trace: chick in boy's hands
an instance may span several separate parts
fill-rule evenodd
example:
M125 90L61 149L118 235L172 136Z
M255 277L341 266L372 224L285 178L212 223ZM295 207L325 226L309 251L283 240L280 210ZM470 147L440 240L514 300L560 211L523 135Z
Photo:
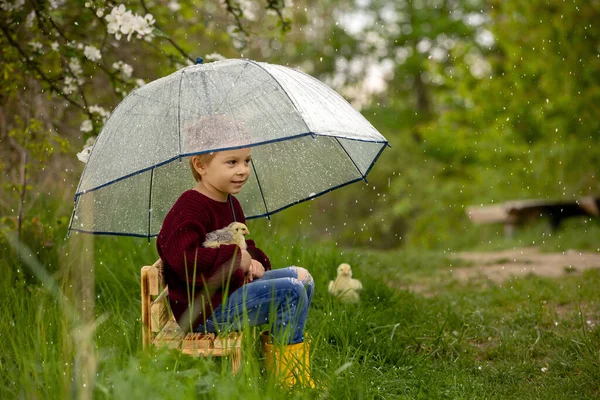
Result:
M234 222L222 229L216 230L207 234L206 239L202 245L206 248L218 248L222 244L236 244L243 250L247 250L247 245L244 236L249 234L249 230L245 224L237 222Z

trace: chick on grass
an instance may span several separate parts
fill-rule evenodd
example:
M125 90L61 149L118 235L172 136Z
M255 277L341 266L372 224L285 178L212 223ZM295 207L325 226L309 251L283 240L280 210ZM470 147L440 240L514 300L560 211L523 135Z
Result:
M217 248L224 244L236 244L243 250L247 250L247 245L244 236L249 234L249 230L245 224L237 222L234 222L222 229L216 230L207 234L206 239L203 245L206 248Z
M362 289L362 285L360 281L352 278L352 271L350 265L342 262L337 269L337 276L335 280L329 282L328 290L330 294L336 297L344 303L356 303L360 300L358 291Z

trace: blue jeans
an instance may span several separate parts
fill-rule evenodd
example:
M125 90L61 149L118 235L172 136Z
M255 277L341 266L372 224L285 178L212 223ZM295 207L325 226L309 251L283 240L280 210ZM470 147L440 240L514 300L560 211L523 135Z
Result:
M297 267L288 267L280 269L266 271L263 277L249 282L230 294L222 304L216 308L205 324L197 326L193 331L214 333L221 330L242 330L245 324L256 326L269 323L272 325L271 330L275 340L290 344L304 342L304 329L314 290L314 281L309 273L303 281L299 280Z

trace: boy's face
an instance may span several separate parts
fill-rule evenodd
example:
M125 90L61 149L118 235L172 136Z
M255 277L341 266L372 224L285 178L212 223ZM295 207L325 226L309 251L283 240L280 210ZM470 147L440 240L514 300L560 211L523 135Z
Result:
M251 148L240 149L218 152L210 162L205 164L200 163L197 159L194 162L194 167L201 177L200 184L205 188L209 195L217 200L225 201L228 194L235 194L239 193L250 175Z

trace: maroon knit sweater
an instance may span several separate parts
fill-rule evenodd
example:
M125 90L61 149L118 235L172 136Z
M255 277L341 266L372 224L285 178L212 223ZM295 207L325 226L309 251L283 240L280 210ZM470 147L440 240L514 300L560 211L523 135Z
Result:
M166 216L157 239L157 249L164 266L164 279L169 289L168 296L172 311L180 326L185 330L204 322L221 303L225 294L229 295L244 284L245 275L240 266L241 252L237 245L222 245L218 248L202 248L207 233L223 228L234 221L231 204L214 200L194 190L188 190L181 195ZM247 250L253 258L262 263L266 270L271 269L269 258L255 244L252 240L247 240ZM245 223L245 217L240 204L236 198L231 196L236 222ZM193 306L188 308L189 300L194 297Z

